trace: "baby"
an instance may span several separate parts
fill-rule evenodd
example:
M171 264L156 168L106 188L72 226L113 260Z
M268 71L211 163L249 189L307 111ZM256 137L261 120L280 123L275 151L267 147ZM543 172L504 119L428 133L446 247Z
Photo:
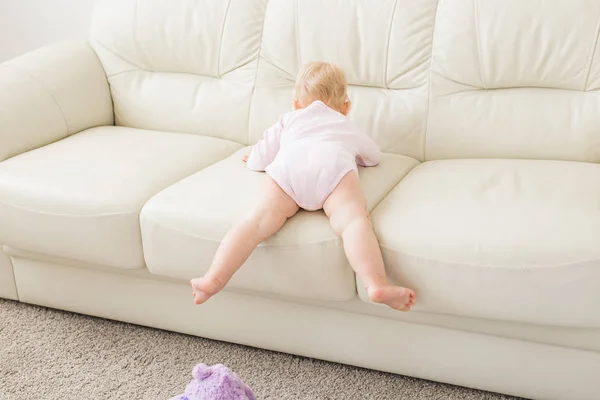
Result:
M265 131L264 138L255 145L245 160L249 169L257 171L265 171L268 177L257 204L227 233L218 249L210 268L204 277L191 280L195 304L202 304L223 288L261 242L277 232L300 208L311 211L323 209L337 235L342 238L345 252L350 264L365 286L369 297L373 302L382 303L394 309L408 311L415 303L416 295L411 289L390 285L387 281L382 255L372 227L364 195L359 183L357 164L366 167L377 166L381 157L381 151L369 137L357 132L347 117L351 106L347 96L347 80L341 67L327 63L317 62L304 66L297 77L293 112L283 115L275 125Z

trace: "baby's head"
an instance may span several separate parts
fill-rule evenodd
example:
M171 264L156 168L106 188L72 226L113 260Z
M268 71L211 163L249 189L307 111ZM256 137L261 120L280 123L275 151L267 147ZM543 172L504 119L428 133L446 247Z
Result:
M294 105L295 109L305 108L313 102L319 100L331 108L347 116L350 109L351 104L347 96L347 82L345 74L342 68L334 64L322 62L314 62L305 65L300 71L296 81Z

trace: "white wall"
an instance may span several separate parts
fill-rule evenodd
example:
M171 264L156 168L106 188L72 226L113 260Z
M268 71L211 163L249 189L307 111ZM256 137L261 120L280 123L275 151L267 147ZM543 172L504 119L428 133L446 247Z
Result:
M0 0L0 63L21 54L54 42L71 39L86 39L95 0Z

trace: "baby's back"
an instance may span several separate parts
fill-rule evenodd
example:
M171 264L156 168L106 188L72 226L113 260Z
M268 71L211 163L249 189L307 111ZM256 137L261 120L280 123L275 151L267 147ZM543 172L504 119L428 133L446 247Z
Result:
M356 158L358 151L359 138L348 118L320 102L314 102L309 107L289 114L284 117L282 122L283 126L280 149L273 163L267 168L267 172L289 193L295 193L294 198L304 209L317 209L321 207L324 199L333 189L344 175L351 171L357 171Z
M348 118L319 101L315 101L306 108L287 114L283 120L283 131L281 135L281 151L295 153L309 153L326 151L334 151L330 156L342 156L336 152L349 153L355 156L357 152L356 139L357 132Z

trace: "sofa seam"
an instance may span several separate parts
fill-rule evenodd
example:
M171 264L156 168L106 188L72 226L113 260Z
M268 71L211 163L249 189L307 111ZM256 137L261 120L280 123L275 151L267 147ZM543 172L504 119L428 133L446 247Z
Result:
M135 43L136 43L147 62L148 67L149 66L151 65L150 60L148 54L142 45L140 40L138 40L139 17L139 0L135 0L135 18L133 30L133 39Z
M415 161L417 163L413 166L402 175L396 183L392 185L392 186L384 195L379 202L378 202L373 206L372 211L369 212L369 214L372 214L386 199L390 194L391 192L395 190L406 177L409 173L417 167L422 164L421 162L410 157L406 156L406 157L411 159Z
M230 8L232 0L228 0L228 3L225 11L225 15L223 20L223 24L220 36L219 47L219 49L217 61L217 75L219 79L222 78L221 72L221 61L223 44L223 40L225 29L225 27L229 13Z
M594 93L592 92L584 92L580 90L561 88L540 87L532 86L517 86L515 87L505 87L490 89L481 88L477 88L472 90L465 90L458 92L437 96L436 99L448 98L460 95L464 95L472 93L483 92L491 93L500 91L515 90L523 89L544 90L550 90L556 92L563 92L586 93Z
M93 54L94 58L102 72L106 85L107 93L110 99L111 113L112 121L109 126L115 126L115 120L116 122L115 113L115 103L112 94L112 87L107 75L108 75L104 65L101 60L96 50L93 46L91 40L93 39L88 38L86 42L87 46Z
M90 218L103 217L122 216L135 214L139 214L139 212L132 211L109 213L88 215L66 214L55 213L49 212L44 212L30 208L17 205L6 202L7 201L0 200L0 204L16 209L34 213L36 214L57 217L80 218Z
M413 93L411 91L420 88L417 86L406 88L399 88L397 89L378 86L374 86L365 84L355 83L349 83L348 86L351 87L365 88L369 89L380 90L386 90L390 92L395 94L400 93L415 97L421 99L426 99L426 96Z
M13 272L14 286L17 299L17 301L20 301L19 287L17 283L17 279L16 277L14 265L12 262L12 256L11 258L11 264Z
M388 79L389 59L390 46L391 38L391 34L393 27L395 19L395 12L398 4L398 0L395 0L392 9L387 38L387 46L384 67L384 75L383 73L384 79L384 88L389 89Z
M107 76L107 80L111 80L110 79L127 73L138 72L152 72L143 69L135 68L136 69L127 70L118 72L109 76Z
M104 45L92 37L94 45L101 47L106 51L118 58L133 66L134 68L114 73L109 75L105 73L107 80L111 78L122 74L134 72L141 72L162 74L174 74L191 75L201 77L216 79L220 79L230 73L251 63L257 59L255 58L238 65L231 69L226 71L220 76L215 76L213 75L187 71L177 71L159 70L155 70L144 68L130 60L123 57L119 54Z
M297 67L297 71L299 71L302 65L301 58L301 49L299 37L299 0L294 0L294 29L296 49Z
M34 81L52 98L58 109L63 119L65 125L66 133L66 137L70 136L71 133L66 116L62 108L54 95L42 81L34 76L30 73L20 68L17 68L11 65L7 65L12 69L25 75L30 77Z
M263 24L260 36L259 46L258 53L256 59L256 67L254 77L254 83L250 97L250 103L248 111L248 125L247 138L245 146L249 146L251 142L250 140L251 132L250 121L251 119L255 93L258 82L258 75L260 63L263 44L264 36L264 32L266 23L269 0L266 0L264 13L263 20Z
M209 79L218 80L222 78L216 76L186 71L172 71L150 70L142 68L137 68L118 72L106 77L109 79L116 76L127 73L138 72L152 74L168 74L187 75ZM251 63L254 59L226 72L228 73L232 72L239 68ZM241 83L238 85L243 86Z
M218 77L222 79L224 78L229 74L239 69L247 66L252 63L256 61L255 57L250 59L250 60L242 62L243 63L239 64L232 68L221 73L220 77ZM193 74L196 75L202 75L200 74ZM190 74L189 71L188 74Z
M13 276L13 287L14 285L17 301L20 301L19 290L19 288L17 284L17 275L13 258L12 256L8 255L4 249L5 245L1 246L0 247L0 252L4 252L5 256L9 258L10 266Z
M121 55L116 52L103 44L97 38L91 37L91 41L92 47L97 46L101 47L106 51L118 58L126 62L134 67L139 70L147 70L136 63L130 60L125 58ZM116 73L111 75L106 74L107 78L109 78L112 76L119 74L120 73Z
M293 73L290 73L277 65L271 60L263 55L261 56L261 60L263 60L270 64L273 67L284 74L289 76L293 76ZM294 83L294 79L292 78L287 78L291 83L292 84Z
M222 242L222 240L215 239L197 235L174 227L163 224L151 217L146 214L141 214L140 221L142 218L155 225L161 228L166 229L181 234L185 235L192 238L201 240L217 244ZM257 246L257 248L264 247L284 247L313 245L317 245L327 243L338 242L342 240L337 236L333 238L320 241L310 242L306 242L279 244L265 244L263 242Z
M483 68L481 48L480 32L479 25L479 13L478 0L473 0L474 19L475 29L475 33L477 46L477 50L479 65L481 83L484 89L488 89L485 83L484 79Z
M429 123L431 107L431 102L433 93L432 88L432 75L433 53L434 44L436 27L437 23L437 17L439 8L439 4L441 0L437 0L434 16L431 37L431 45L430 52L429 69L428 92L427 101L427 113L425 123L425 129L423 137L423 157L422 162L425 162L427 159L427 136L429 127Z
M465 86L466 86L474 89L470 90L464 90L460 91L463 92L475 90L487 90L478 86L469 84L455 79L448 76L440 75L444 79L458 85ZM493 88L491 89L486 89L489 90L496 90L499 88ZM433 97L436 98L442 97L445 95L440 96ZM457 92L455 93L459 93L461 92Z
M548 269L571 268L576 268L578 264L600 261L600 258L595 258L580 260L569 263L546 266L541 266L513 267L497 266L480 264L462 263L451 261L447 261L442 259L428 258L395 249L389 245L380 242L379 247L385 250L409 257L421 259L425 261L449 264L454 267L481 268L497 270L520 272L531 271L544 271Z
M109 79L122 74L137 72L153 74L169 74L188 75L217 80L221 78L210 75L195 73L195 72L150 70L135 66L137 68L118 72L108 76L105 76ZM411 91L418 88L418 86L406 88L401 88L395 89L356 83L349 83L348 86L368 89L379 90L385 89L395 94L399 93L421 99L426 99L426 96L413 93ZM253 62L258 60L258 57L239 65L232 69L225 72L222 76L224 77L228 74ZM259 61L265 61L275 68L289 76L291 74L275 65L272 61L262 55ZM285 78L293 85L294 81L293 79ZM271 85L270 87L282 86L280 85ZM474 86L474 88L479 89L478 87Z
M589 65L588 71L586 77L584 84L583 90L587 92L587 88L589 81L589 79L593 65L593 61L594 61L600 37L600 15L599 13L598 19L598 23L596 29L595 35L595 39L593 43Z

